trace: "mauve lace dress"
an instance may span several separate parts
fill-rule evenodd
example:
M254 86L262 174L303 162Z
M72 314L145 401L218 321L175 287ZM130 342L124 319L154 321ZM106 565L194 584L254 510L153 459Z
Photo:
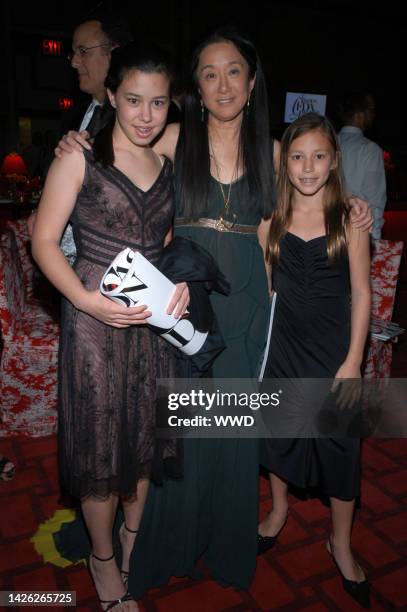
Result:
M62 310L59 374L59 460L62 490L80 499L92 496L102 499L113 493L129 498L135 493L138 480L163 471L163 459L174 460L175 451L172 443L155 442L156 378L174 376L174 349L145 326L137 326L121 329L107 325L80 311L64 298ZM74 270L88 291L97 289L108 265L123 248L130 247L139 251L154 264L158 261L174 214L172 190L172 164L166 159L159 175L149 190L143 192L115 167L104 168L93 160L92 154L85 152L86 166L84 181L71 218L78 252Z

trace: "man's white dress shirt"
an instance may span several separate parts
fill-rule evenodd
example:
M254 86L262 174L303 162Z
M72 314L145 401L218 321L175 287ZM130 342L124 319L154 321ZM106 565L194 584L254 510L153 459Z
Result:
M364 136L362 130L353 126L343 126L338 135L342 156L342 161L347 193L360 197L368 201L372 211L374 223L372 233L373 239L379 239L384 221L383 217L386 201L386 183L383 154L382 149L375 143Z

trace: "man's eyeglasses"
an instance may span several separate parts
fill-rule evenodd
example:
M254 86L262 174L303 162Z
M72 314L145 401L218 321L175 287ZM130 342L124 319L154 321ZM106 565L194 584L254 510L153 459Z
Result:
M78 47L70 53L67 56L68 61L71 61L75 55L77 55L82 58L86 56L89 50L96 48L98 48L108 46L112 46L111 43L104 43L96 45L87 47L81 46Z

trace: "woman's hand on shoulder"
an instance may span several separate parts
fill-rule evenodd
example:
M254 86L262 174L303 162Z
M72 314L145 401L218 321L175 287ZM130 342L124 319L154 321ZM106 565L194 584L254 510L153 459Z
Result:
M364 216L365 221L362 221L362 216L353 217L351 211L350 216L351 222L347 224L346 231L348 246L348 255L350 260L354 259L356 260L360 257L365 255L370 256L370 232L368 231L373 226L370 222L371 216ZM362 200L365 204L367 203Z
M81 152L85 149L90 150L92 149L91 145L89 141L90 137L89 133L85 130L81 132L77 132L72 130L66 134L62 137L54 151L56 157L59 158L62 156L63 152L70 153L76 150L76 151Z
M351 207L350 216L351 221L354 226L359 229L363 231L371 231L373 227L373 216L371 210L367 201L361 198L352 195L349 199L349 203Z
M163 155L168 158L173 162L175 158L175 152L179 136L180 130L180 124L173 123L168 125L167 125L165 129L161 134L153 146L153 150L159 155Z
M118 328L125 328L134 325L142 325L147 323L151 313L145 305L136 306L127 308L102 295L98 289L91 291L87 291L80 303L76 305L79 309L88 314L94 318L107 325Z

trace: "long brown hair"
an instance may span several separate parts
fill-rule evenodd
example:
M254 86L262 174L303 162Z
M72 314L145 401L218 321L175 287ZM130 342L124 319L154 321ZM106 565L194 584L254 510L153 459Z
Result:
M277 207L272 217L267 252L267 259L272 265L278 262L280 254L280 243L290 222L292 211L292 205L293 187L288 177L287 170L288 153L292 143L297 138L311 131L318 130L324 133L331 144L337 160L337 166L331 170L325 187L324 212L325 227L327 239L327 249L328 259L331 264L338 260L340 256L347 253L347 244L346 231L349 221L349 206L344 191L339 145L334 128L327 118L313 112L302 115L287 128L283 135L281 142L281 151L278 184Z

